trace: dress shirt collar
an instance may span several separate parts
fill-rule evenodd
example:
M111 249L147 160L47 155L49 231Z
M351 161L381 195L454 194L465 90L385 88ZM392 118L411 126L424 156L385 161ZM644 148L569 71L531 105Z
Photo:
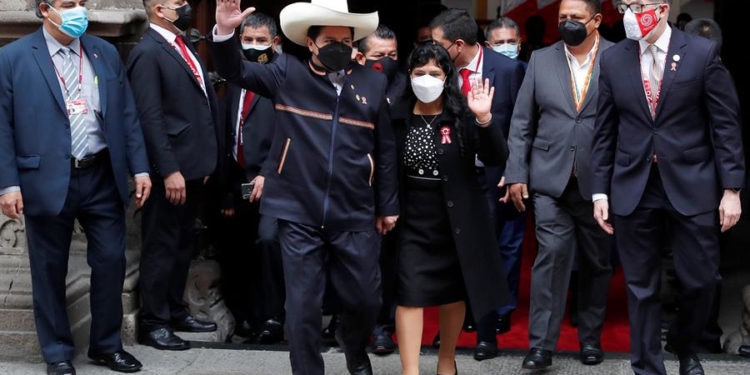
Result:
M659 51L660 51L666 54L668 51L672 33L671 26L667 25L663 33L654 44L658 47ZM639 42L641 57L648 49L649 43L645 40L640 40Z
M57 54L62 47L67 47L78 57L80 50L80 38L75 38L69 45L65 46L57 40L43 27L43 33L49 52L50 56Z
M482 74L483 68L483 64L481 61L483 54L483 48L478 43L478 50L473 59L469 62L467 66L462 67L457 70L461 71L463 69L467 69L474 73Z
M587 66L593 59L596 52L598 43L599 43L598 37L588 54L586 59L583 63L579 64L577 59L570 51L567 44L563 43L565 53L568 59L571 63L571 65L574 65L580 68Z
M151 28L158 33L166 40L170 43L173 44L177 43L175 41L177 37L177 35L171 31L167 30L167 29L153 23L150 23L150 28Z

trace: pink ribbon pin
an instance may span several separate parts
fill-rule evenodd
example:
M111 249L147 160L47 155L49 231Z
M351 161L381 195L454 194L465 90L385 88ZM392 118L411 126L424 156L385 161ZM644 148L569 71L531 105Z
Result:
M442 144L451 144L452 142L450 136L451 131L449 127L447 126L445 126L441 128L442 140Z

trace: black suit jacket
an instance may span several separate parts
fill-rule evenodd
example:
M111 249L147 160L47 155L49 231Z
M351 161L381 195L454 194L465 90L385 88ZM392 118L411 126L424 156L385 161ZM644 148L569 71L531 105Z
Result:
M223 127L217 126L218 102L208 75L191 43L183 38L187 46L199 61L202 76L206 85L205 93L188 65L175 48L153 29L149 28L141 40L130 53L127 68L138 110L150 160L154 171L164 178L179 170L187 181L211 175L216 168L220 150L224 148L224 137L221 133Z
M626 40L603 52L600 67L598 111L591 157L594 171L593 193L609 194L613 213L622 216L629 215L638 206L646 186L655 152L658 158L658 167L667 197L676 210L687 217L718 209L723 188L744 188L745 178L745 165L740 125L738 97L730 76L717 53L716 44L703 38L693 37L673 28L655 120L651 117L642 82L638 41Z

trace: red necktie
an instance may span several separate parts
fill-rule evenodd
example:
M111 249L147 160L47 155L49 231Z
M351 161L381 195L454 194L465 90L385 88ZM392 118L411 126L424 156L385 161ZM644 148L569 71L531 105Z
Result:
M471 76L472 71L466 68L460 70L460 74L462 78L463 82L462 84L461 91L464 96L468 96L468 94L471 90L471 86L469 78L470 74Z
M244 123L247 118L250 109L250 105L254 96L254 92L246 91L243 103L242 111L237 134L237 161L240 166L244 169L244 162L243 145L242 138Z
M176 36L175 42L179 48L182 56L192 71L194 75L197 80L202 86L203 84L200 73L189 54L185 44L183 40L180 36Z

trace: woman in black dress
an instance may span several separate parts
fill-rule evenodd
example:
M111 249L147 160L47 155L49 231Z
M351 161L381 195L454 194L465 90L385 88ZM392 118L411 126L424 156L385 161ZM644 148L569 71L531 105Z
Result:
M462 327L467 303L471 304L476 321L493 309L502 305L507 298L505 279L486 200L476 177L475 160L477 154L484 164L504 166L508 151L500 126L493 123L490 111L494 90L487 82L477 81L466 99L459 90L457 72L446 50L440 46L428 44L417 47L411 55L408 62L411 84L404 97L394 108L394 128L399 146L402 215L399 223L398 292L396 319L398 341L404 375L418 375L423 323L423 307L440 306L441 345L438 357L438 374L452 375L457 373L455 366L455 346Z

